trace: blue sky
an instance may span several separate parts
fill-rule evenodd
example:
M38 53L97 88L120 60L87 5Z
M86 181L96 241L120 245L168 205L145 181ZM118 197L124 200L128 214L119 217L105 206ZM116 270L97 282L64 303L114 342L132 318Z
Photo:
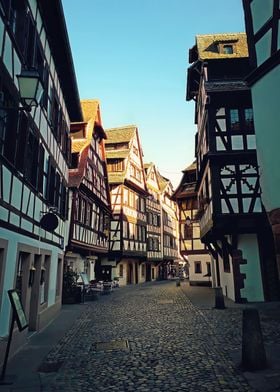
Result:
M171 179L175 187L181 178L181 171L194 160L194 137L196 129L194 122L194 103L185 101L186 81L186 73L188 65L188 50L195 44L195 35L216 33L245 31L242 0L75 0L62 0L63 4L78 84L81 99L95 98L100 100L103 128L107 128L133 124L137 125L144 154L144 162L153 161L163 175Z

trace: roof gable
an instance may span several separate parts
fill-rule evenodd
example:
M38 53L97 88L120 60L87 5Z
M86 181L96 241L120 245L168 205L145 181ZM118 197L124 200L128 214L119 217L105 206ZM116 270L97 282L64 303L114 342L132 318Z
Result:
M151 163L145 163L144 166L145 171L146 175L146 180L147 188L153 191L159 192L160 190L160 186L158 177L158 173L157 171L154 163L150 162Z
M190 51L190 63L197 59L203 61L203 60L218 59L244 58L248 57L247 37L245 33L228 33L224 34L216 34L196 35L196 44ZM222 49L225 47L232 46L233 53L228 53L230 52Z
M109 172L109 183L123 183L126 181L145 191L146 191L146 183L142 155L142 149L140 143L138 131L136 125L131 125L122 127L107 129L106 131L107 140L105 141L105 145L107 161L108 164L111 159L124 159L124 170L121 172Z

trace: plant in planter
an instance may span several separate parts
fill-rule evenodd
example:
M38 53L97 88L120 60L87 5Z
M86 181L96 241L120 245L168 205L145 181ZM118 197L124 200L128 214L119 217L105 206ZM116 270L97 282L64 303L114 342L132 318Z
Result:
M62 303L65 304L80 303L81 301L81 289L79 285L77 285L78 274L73 271L68 267L66 268L68 269L64 271L63 278L62 300Z

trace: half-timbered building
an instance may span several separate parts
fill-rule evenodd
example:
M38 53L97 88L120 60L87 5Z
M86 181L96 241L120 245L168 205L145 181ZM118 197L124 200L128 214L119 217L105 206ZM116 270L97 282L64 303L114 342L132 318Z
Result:
M172 270L172 266L175 262L175 260L177 264L180 260L179 251L179 230L178 223L177 206L176 202L172 199L172 195L174 191L172 184L169 179L165 178L158 172L158 177L160 189L161 218L162 220L162 236L161 240L162 246L162 262L159 266L159 272L158 270L159 279L167 279L170 274Z
M118 277L121 285L139 283L142 276L142 269L141 265L145 262L147 254L146 241L146 230L147 226L146 211L146 201L147 191L142 156L142 150L139 138L137 127L133 125L105 130L107 138L105 142L108 175L111 198L112 212L112 217L110 230L109 253L108 261L101 264L115 267L114 271L115 277Z
M264 2L253 0L243 0L245 15L245 21L247 34L251 71L246 79L252 91L252 99L254 111L254 119L258 162L260 167L260 182L262 190L262 200L270 221L273 233L277 260L278 272L278 280L280 280L280 200L279 194L280 174L280 157L279 153L280 137L279 129L280 117L279 105L280 93L279 89L280 81L280 36L279 32L280 14L280 5L278 0L271 0Z
M159 266L162 262L163 255L162 252L162 218L161 220L162 212L160 200L161 191L160 193L159 177L157 169L153 163L144 164L146 179L147 189L149 194L146 200L147 226L147 250L146 273L146 281L154 280L158 278L158 274Z
M199 221L197 216L198 206L198 202L196 188L196 181L197 177L196 170L196 162L194 162L183 171L182 170L183 175L179 184L172 197L176 202L178 206L179 224L179 244L180 254L187 263L188 267L188 272L190 285L197 284L211 285L211 257L205 245L200 241L200 230Z
M83 122L79 122L71 123L72 155L71 166L69 173L69 182L71 206L71 219L69 240L65 257L66 262L65 264L78 274L84 272L87 274L89 281L95 279L96 272L99 279L103 280L107 278L111 280L110 272L106 269L106 274L102 274L102 269L100 268L102 257L108 253L109 237L110 203L110 198L106 164L104 139L106 139L106 135L102 127L99 102L95 100L82 100L81 103L83 115Z
M268 223L262 207L255 139L253 114L250 89L244 80L250 69L249 64L246 33L202 35L196 37L196 42L189 52L189 61L191 65L188 70L187 100L195 99L195 121L197 125L196 146L196 154L198 169L197 189L198 193L201 237L216 260L214 274L215 284L222 286L224 294L237 302L252 301L260 301L273 298L273 251Z
M39 331L57 315L61 307L62 273L65 241L68 228L68 167L70 147L69 129L71 121L82 121L82 115L76 81L61 1L33 0L10 1L0 0L0 101L0 298L0 356L4 354L11 318L11 310L7 290L16 289L19 293L28 323L28 328L19 334L15 329L12 350L16 350L25 341L28 330ZM37 107L32 106L30 112L19 95L18 75L31 69L38 71L43 89L43 93Z

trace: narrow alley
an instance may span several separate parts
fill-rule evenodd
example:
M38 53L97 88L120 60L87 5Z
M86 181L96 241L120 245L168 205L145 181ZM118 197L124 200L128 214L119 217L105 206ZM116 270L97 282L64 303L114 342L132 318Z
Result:
M250 391L258 390L248 384L247 380L232 359L232 355L236 350L236 358L240 353L242 308L233 303L224 310L213 309L210 302L213 297L206 295L213 292L210 288L190 288L188 283L183 283L178 288L173 280L165 282L149 283L117 289L109 295L101 295L97 300L79 305L79 315L70 328L66 330L62 337L36 366L36 376L27 377L29 362L28 352L36 347L31 344L22 352L25 363L19 359L10 363L10 371L17 368L19 361L24 373L23 385L20 378L14 386L0 386L0 391L18 391L23 389L30 391L146 391ZM269 330L265 332L273 344L280 344L279 324L269 324ZM53 336L59 331L56 319L53 323ZM71 311L72 305L65 305L63 312ZM273 380L273 372L269 375L270 384ZM188 295L193 296L192 289L195 294L191 302ZM34 355L41 349L38 345ZM40 343L40 333L36 337ZM271 383L271 388L279 385ZM29 359L32 363L32 352Z

